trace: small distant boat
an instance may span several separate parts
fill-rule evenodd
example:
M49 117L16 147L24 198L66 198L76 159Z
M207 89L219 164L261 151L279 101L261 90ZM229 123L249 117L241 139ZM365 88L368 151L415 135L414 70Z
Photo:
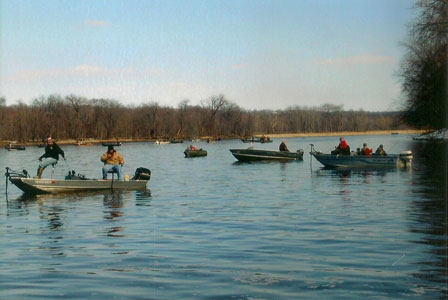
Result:
M264 143L271 143L272 141L269 137L263 136L261 138L249 137L241 139L242 142L245 143L253 143L257 142Z
M194 157L198 157L207 156L207 151L202 149L193 150L187 149L184 152L186 158Z
M36 194L49 193L59 193L74 192L89 191L114 190L136 190L145 189L151 174L150 170L145 168L138 168L133 179L125 181L110 179L105 180L101 179L88 179L81 175L74 175L74 171L68 174L65 179L39 179L29 178L29 173L25 170L18 172L13 171L7 167L7 171L5 175L13 184L26 193Z
M183 140L178 140L174 138L172 140L171 138L171 143L174 143L172 144L177 143L183 143Z
M302 160L304 152L301 148L295 152L284 151L262 150L256 150L251 147L247 149L231 149L229 150L234 156L236 158L240 161L250 161L273 160L282 161L297 160Z
M170 144L170 141L157 140L153 143L158 145L165 144Z
M80 146L92 146L92 143L84 141L76 141L75 145Z
M260 142L260 139L259 138L251 137L245 137L247 138L243 138L240 140L244 143L249 143Z
M102 146L110 146L117 147L122 145L122 143L120 142L104 142L103 141Z
M410 167L413 158L412 156L412 152L408 150L407 151L403 151L399 154L389 154L385 156L375 155L367 156L363 155L359 155L353 152L349 155L343 155L339 154L335 155L331 154L325 154L319 151L315 151L313 145L311 145L311 150L310 154L323 165L328 168L346 168L385 167L392 167L399 166Z
M6 149L10 151L15 150L26 150L26 147L24 145L20 145L9 143L9 144L5 146L5 150Z

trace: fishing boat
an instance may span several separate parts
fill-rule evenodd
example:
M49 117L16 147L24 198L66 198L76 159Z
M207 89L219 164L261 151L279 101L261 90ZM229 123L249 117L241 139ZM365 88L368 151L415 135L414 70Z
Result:
M160 140L156 140L154 143L154 144L159 145L165 144L169 144L172 142L168 141Z
M179 143L183 143L183 140L179 140L175 138L173 138L172 140L171 138L171 143L174 144Z
M253 143L257 142L264 143L271 143L272 141L269 137L265 136L263 136L259 138L251 137L242 138L241 141L244 143Z
M113 190L138 190L145 189L148 181L150 180L150 170L145 168L137 168L135 175L132 179L123 181L112 178L113 179L89 179L82 175L81 174L75 175L75 171L69 172L65 179L40 179L30 178L29 173L25 170L20 172L14 171L7 167L5 175L8 180L26 193L36 194L47 193L60 193L73 192L90 191Z
M394 166L410 167L413 158L410 150L403 151L399 154L377 155L369 155L371 156L360 155L352 151L350 155L332 154L325 154L319 151L314 150L314 146L311 144L311 150L310 154L323 165L328 168L356 168L375 167L373 168L382 167L396 167Z
M5 146L5 150L6 149L10 151L15 150L26 150L26 147L23 145L21 145L9 143L9 144Z
M304 152L301 148L295 152L284 151L262 150L257 150L252 148L254 147L250 147L246 149L228 149L234 156L234 157L240 161L253 161L272 160L283 161L298 160L302 160Z
M85 141L79 140L77 141L76 141L75 145L80 146L92 146L92 143Z
M260 139L259 138L251 137L245 137L247 138L243 138L240 140L244 143L249 143L260 142Z
M200 157L207 156L207 151L201 148L196 150L186 149L184 152L186 158L195 157Z

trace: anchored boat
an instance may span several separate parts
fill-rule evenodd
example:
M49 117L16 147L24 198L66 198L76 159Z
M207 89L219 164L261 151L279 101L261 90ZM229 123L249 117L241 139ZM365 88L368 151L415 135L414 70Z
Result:
M207 151L202 149L193 150L189 149L186 149L184 152L186 158L189 157L198 157L207 156Z
M8 181L10 181L20 189L26 193L34 193L32 194L47 193L76 192L83 191L117 190L136 190L145 189L148 181L150 180L151 170L144 168L137 168L135 175L132 179L123 181L111 179L112 180L94 179L89 179L82 175L81 174L75 175L75 171L69 172L65 179L40 179L30 178L29 173L25 170L20 172L14 171L7 167L5 175Z
M261 150L256 150L250 147L247 149L231 149L229 150L234 156L236 158L240 161L250 161L273 160L284 161L297 160L302 160L304 151L301 149L295 152L283 151Z
M359 155L352 151L350 155L341 155L325 154L319 151L314 150L314 147L311 143L311 150L310 154L323 165L328 168L352 168L375 167L396 167L394 166L410 167L413 158L412 156L412 152L408 150L407 151L403 151L399 154L389 154L385 156L379 155L370 155L372 156Z
M9 144L5 146L5 150L6 149L10 151L15 150L26 150L26 147L23 145L21 145L9 143Z

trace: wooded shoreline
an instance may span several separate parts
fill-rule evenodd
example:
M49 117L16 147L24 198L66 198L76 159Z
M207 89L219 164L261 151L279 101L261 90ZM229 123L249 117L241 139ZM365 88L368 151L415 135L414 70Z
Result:
M421 134L427 131L423 130L379 130L375 131L352 131L334 132L312 133L294 133L272 134L255 134L254 137L258 138L264 136L269 136L271 139L276 138L285 138L308 137L324 137L345 136L372 135L411 134ZM83 142L91 144L112 143L119 142L123 143L142 142L154 142L158 139L134 139L130 138L120 139L99 139L88 138L80 140L68 139L54 140L61 145L75 145L79 142ZM37 146L44 143L44 141L29 141L27 142L20 142L19 145L33 146ZM0 145L4 146L10 143L18 143L15 141L0 141ZM221 140L232 139L239 139L244 137L220 137ZM205 135L204 137L197 138L202 141L213 138ZM183 141L189 141L188 139Z

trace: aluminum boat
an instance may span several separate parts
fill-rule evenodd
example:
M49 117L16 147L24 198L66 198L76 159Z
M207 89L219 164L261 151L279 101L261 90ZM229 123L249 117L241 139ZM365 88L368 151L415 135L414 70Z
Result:
M28 173L25 169L21 172L12 171L11 169L7 168L5 175L10 182L26 193L33 193L37 194L42 193L61 193L70 192L89 191L112 190L134 190L145 189L150 177L150 169L138 168L133 179L123 181L112 178L113 179L89 179L79 174L75 176L74 171L70 172L64 179L44 179L30 178Z
M250 161L273 160L284 161L295 160L302 160L304 152L302 149L295 151L297 152L282 151L262 150L258 150L251 148L245 149L231 149L229 150L234 156L236 158L240 161Z
M352 168L375 167L410 167L413 158L412 156L412 152L408 150L403 151L399 154L389 154L384 156L376 155L367 156L363 155L359 155L352 151L350 155L343 155L339 154L335 155L331 154L325 154L321 152L315 150L312 144L310 154L317 160L327 168Z

